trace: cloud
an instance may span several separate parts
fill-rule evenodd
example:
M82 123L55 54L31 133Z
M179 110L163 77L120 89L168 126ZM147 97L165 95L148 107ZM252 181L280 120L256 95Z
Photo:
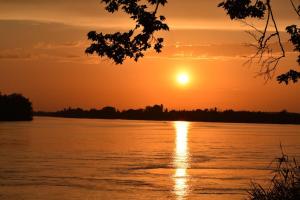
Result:
M97 28L125 28L132 27L132 20L130 20L129 16L121 12L112 15L104 10L104 4L101 4L99 0L31 0L0 0L0 19L15 19L19 20L23 19L41 21L49 21L63 23L78 26L85 26ZM159 9L159 12L167 17L167 21L172 29L239 29L242 27L237 23L233 23L226 15L223 9L216 7L221 0L203 0L199 1L193 0L171 0L166 6ZM273 0L273 7L278 20L288 21L291 20L295 23L295 18L293 18L293 12L290 5L281 0Z
M214 44L192 45L186 45L178 43L177 44L165 46L161 54L157 54L154 50L146 52L145 59L165 59L180 60L184 59L193 60L207 60L209 61L220 60L224 61L234 59L240 59L245 60L255 53L255 49L249 47L242 44ZM78 40L78 41L63 43L38 43L32 48L27 48L22 50L18 49L8 49L0 52L0 59L36 59L54 62L65 62L91 64L99 63L101 60L105 60L107 58L101 58L95 55L93 56L88 56L84 53L84 49L89 44L85 41ZM291 47L286 47L287 52L293 52ZM279 48L274 48L274 55L279 52Z
M33 47L36 49L51 50L55 49L72 48L82 48L87 46L88 45L88 41L80 40L76 41L74 41L59 43L41 42L40 42Z
M228 44L212 44L212 43L193 45L195 44L183 44L178 42L173 45L168 45L163 48L162 53L158 54L154 51L147 52L145 58L152 59L164 59L181 60L185 59L192 60L210 60L208 61L220 60L225 61L235 59L243 60L247 60L256 53L256 48L253 46L249 46L249 44L236 43ZM270 48L272 49L272 56L280 55L281 51L278 43L275 42L270 44ZM294 54L293 46L288 42L283 43L285 50L287 54ZM264 57L268 56L266 53Z
M28 60L33 58L33 55L30 53L23 50L18 49L14 49L12 50L8 50L0 51L0 58L1 60L6 59L10 59L17 60L15 59L21 60L19 59L24 59Z
M2 33L0 40L0 59L45 59L53 61L51 62L95 63L106 58L93 57L87 56L84 52L91 42L86 39L86 34L89 29L84 29L59 23L48 23L33 21L19 20L0 20L0 30ZM166 41L162 54L158 54L154 52L147 52L145 58L150 59L172 59L215 60L244 59L248 56L255 53L255 49L246 46L242 44L242 40L250 41L251 38L247 35L243 38L237 38L241 35L242 31L218 31L214 30L196 31L179 31L175 30L168 33L162 34ZM292 51L292 47L286 43L287 52ZM274 48L274 53L278 52L279 48ZM22 32L22 37L19 36Z

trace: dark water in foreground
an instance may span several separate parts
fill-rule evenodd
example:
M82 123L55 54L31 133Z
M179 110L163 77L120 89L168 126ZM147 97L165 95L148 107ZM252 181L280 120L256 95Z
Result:
M35 118L34 122L0 122L0 199L25 200L41 199L46 200L63 200L136 199L174 199L178 200L189 199L214 200L244 199L250 180L255 180L263 183L270 175L269 165L271 160L280 154L279 143L283 144L286 152L290 155L300 158L300 126L286 125L225 124L221 123L135 121L116 120L65 119L55 118Z

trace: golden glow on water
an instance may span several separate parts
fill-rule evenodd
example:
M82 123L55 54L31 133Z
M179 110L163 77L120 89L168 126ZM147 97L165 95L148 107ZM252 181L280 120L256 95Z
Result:
M176 146L174 152L175 150L174 161L175 173L173 177L174 181L174 191L178 200L184 200L187 195L189 189L188 186L188 174L187 170L189 165L189 161L188 140L188 132L189 122L175 122L174 124L176 131Z

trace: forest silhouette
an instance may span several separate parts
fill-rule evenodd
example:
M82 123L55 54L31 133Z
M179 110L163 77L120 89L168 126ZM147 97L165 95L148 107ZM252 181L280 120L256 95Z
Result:
M33 113L32 104L29 99L20 94L18 94L2 95L0 92L0 121L29 121L33 119Z
M191 121L214 122L221 122L244 123L260 123L283 124L300 124L300 114L296 113L291 113L284 110L280 112L260 112L240 111L228 110L220 111L216 108L208 109L184 110L171 110L165 109L163 105L154 105L152 106L148 106L142 109L131 109L120 111L113 107L108 106L101 109L94 109L86 110L79 108L66 108L62 110L55 112L44 112L40 111L35 113L36 116L50 116L54 117L77 118L112 119L144 120L151 120L174 121Z

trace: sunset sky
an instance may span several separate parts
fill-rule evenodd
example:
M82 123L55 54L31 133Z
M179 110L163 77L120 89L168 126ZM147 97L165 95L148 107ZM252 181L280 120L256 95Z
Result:
M98 0L0 0L0 92L5 93L21 93L31 99L35 110L53 111L66 107L99 108L109 105L122 109L142 107L153 104L163 104L169 108L182 109L205 108L217 107L222 109L280 111L284 109L295 112L300 112L300 84L280 85L274 79L266 83L263 77L255 77L260 67L254 64L250 66L243 64L248 60L244 57L254 52L243 44L253 42L245 32L246 26L239 22L232 22L217 5L222 0L170 0L165 8L160 9L160 13L165 15L171 31L159 34L165 37L165 46L161 54L150 52L137 63L128 60L122 65L115 65L105 58L99 58L95 56L89 56L84 53L85 48L89 46L86 35L90 30L102 31L106 33L125 30L134 25L127 15L119 13L113 15L104 11L103 4ZM280 29L284 30L285 25L296 23L298 19L286 1L276 0L274 7ZM287 58L282 61L276 73L277 75L291 68L298 68L295 60L296 54L289 51ZM183 73L189 75L189 82L184 85L178 83L178 75ZM285 42L287 37L283 35Z

